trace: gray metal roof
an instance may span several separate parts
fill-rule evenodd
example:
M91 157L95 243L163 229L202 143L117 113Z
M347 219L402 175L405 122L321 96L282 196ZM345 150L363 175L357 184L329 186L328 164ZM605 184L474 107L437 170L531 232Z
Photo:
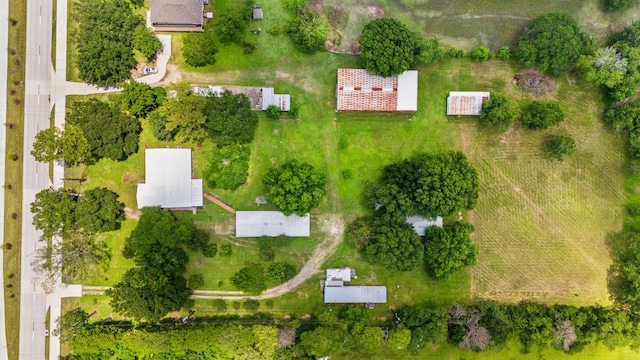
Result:
M236 211L236 237L252 237L269 236L274 237L280 235L295 237L306 237L310 236L310 215L299 216L294 214L286 217L282 212L272 211Z
M442 217L430 218L426 218L421 215L415 215L413 216L407 216L405 220L406 223L411 225L416 233L420 236L424 236L425 234L426 228L433 226L437 226L441 228L443 227L443 221Z
M136 196L138 208L149 206L159 206L165 208L180 208L203 207L203 186L202 179L192 179L192 169L191 148L161 148L159 149L145 149L145 183L138 183Z
M204 17L204 4L203 0L149 0L150 18L151 25L197 25L202 26Z
M263 18L263 12L261 8L254 8L253 11L253 19L256 20L262 20Z
M270 105L275 105L279 107L283 111L290 111L290 94L275 94L273 88L262 88L262 110L266 110Z
M387 303L387 290L385 286L349 286L335 287L325 286L324 291L324 303Z

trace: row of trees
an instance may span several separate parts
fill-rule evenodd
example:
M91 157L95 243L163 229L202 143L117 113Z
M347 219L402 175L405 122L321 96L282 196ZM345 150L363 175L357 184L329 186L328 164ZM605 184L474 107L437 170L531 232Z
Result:
M317 358L355 352L369 356L379 354L383 350L420 356L423 350L448 342L470 351L500 351L508 341L519 341L523 353L552 348L571 354L578 353L590 346L601 344L611 348L630 346L635 349L639 345L638 320L624 311L599 306L579 307L564 305L547 306L535 303L501 304L491 301L484 301L470 305L456 304L449 308L422 306L411 306L398 309L391 320L381 321L372 319L371 312L363 307L333 308L323 310L307 320L294 319L279 323L268 314L258 314L244 319L235 317L200 319L186 326L176 326L172 323L148 325L89 323L89 314L80 309L71 310L61 317L56 330L64 341L68 341L72 352L71 359L110 357L122 358L139 357L169 358L195 357L203 359L225 358L274 359L298 359Z
M512 100L504 94L498 93L494 93L489 100L484 103L478 120L483 124L495 127L500 131L505 131L515 122L518 115L518 109ZM552 101L531 101L523 106L521 110L520 120L524 126L530 129L545 129L551 126L555 126L564 120L565 116L558 102Z

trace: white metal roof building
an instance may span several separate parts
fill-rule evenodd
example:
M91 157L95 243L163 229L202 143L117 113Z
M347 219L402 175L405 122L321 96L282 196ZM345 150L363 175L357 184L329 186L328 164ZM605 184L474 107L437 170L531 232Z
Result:
M385 286L325 286L324 291L324 303L387 303L387 290Z
M137 184L137 204L139 209L148 206L159 206L163 208L190 208L203 206L203 184L202 179L192 179L192 167L191 148L162 148L158 149L145 149L145 182Z
M424 236L425 234L426 228L433 226L437 226L441 228L443 227L443 221L442 217L430 218L426 218L420 215L416 215L412 216L407 216L405 222L411 225L416 233L420 236Z
M252 237L269 236L273 237L281 235L296 237L306 237L310 236L310 215L299 216L295 214L286 217L282 212L274 211L236 211L236 237Z
M475 92L451 91L447 99L447 115L472 115L479 116L481 111L483 102L490 99L490 92Z
M355 270L348 267L341 268L331 268L326 270L326 281L338 280L347 281L351 281L352 277L355 277Z
M272 87L267 88L262 88L262 102L261 106L262 110L266 110L270 105L274 105L279 107L283 111L290 111L290 94L275 94Z

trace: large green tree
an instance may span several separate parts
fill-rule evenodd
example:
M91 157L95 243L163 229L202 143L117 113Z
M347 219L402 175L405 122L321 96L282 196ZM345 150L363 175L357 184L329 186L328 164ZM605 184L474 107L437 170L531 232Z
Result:
M80 196L77 202L75 213L76 225L80 228L90 233L97 233L117 230L124 219L124 211L123 213L124 204L118 201L119 194L105 188L95 188L86 191Z
M207 136L207 118L203 112L208 101L206 97L197 95L191 91L188 85L184 84L176 87L177 96L168 98L164 102L162 106L155 111L157 119L153 120L156 123L158 135L164 135L163 140L171 140L174 138L181 141L203 141Z
M504 94L496 93L491 95L491 98L483 104L480 114L479 119L481 123L494 126L501 131L505 131L514 123L517 116L517 111L511 100Z
M267 288L266 283L266 278L264 273L264 269L261 265L257 264L252 264L251 266L245 267L241 269L235 274L232 276L231 281L234 286L239 289L244 291L253 292L261 292Z
M205 157L207 164L203 176L205 180L210 187L230 190L235 190L247 181L248 175L250 152L249 147L237 144L233 144L220 148L215 147L206 152Z
M132 43L133 47L139 51L144 55L149 62L155 59L158 52L162 48L162 43L155 34L152 30L143 25L139 25L133 32L132 37Z
M372 235L364 248L365 253L371 263L381 265L385 267L401 271L410 271L422 265L424 254L424 246L421 242L419 237L414 230L411 225L402 223L393 225L385 224L375 226Z
M425 250L424 259L428 272L434 277L439 280L443 280L447 279L454 273L466 267L476 265L478 248L470 238L470 233L474 230L471 225L456 222L453 226L442 228L435 226L430 227L426 229L425 238Z
M137 82L134 79L122 84L122 91L117 95L124 109L128 111L132 115L138 118L144 118L152 111L162 104L166 96L166 90L161 87L157 87L153 88L146 84Z
M90 83L102 86L114 85L130 77L129 71L136 66L136 60L134 56L132 40L135 29L144 22L141 16L133 13L129 4L123 0L83 0L75 3L73 11L74 17L79 24L76 37L76 45L78 52L76 64L81 78Z
M567 72L571 64L575 62L582 54L588 52L593 41L588 34L581 32L575 20L568 13L551 13L534 18L521 36L517 48L517 55L524 66L535 67L554 76L558 76Z
M344 329L337 327L323 326L318 327L313 330L304 332L300 335L300 344L305 349L307 354L320 358L329 355L339 353L342 349L346 333Z
M238 41L242 40L244 34L247 30L246 22L246 18L243 18L241 12L236 9L231 8L222 11L215 20L214 26L215 32L222 43L238 42Z
M54 336L58 336L61 342L65 343L77 335L82 336L82 332L89 324L88 320L90 315L83 309L78 307L64 312L61 316L56 319L56 325L52 333Z
M300 7L295 12L288 26L287 31L292 41L297 48L306 53L313 53L324 49L324 44L329 33L330 27L328 20L323 15L305 7Z
M201 33L189 33L184 38L182 52L187 64L194 67L202 67L208 65L212 65L216 63L215 55L219 52L215 44L215 36L213 32L207 30Z
M108 158L118 161L125 160L128 156L137 152L139 135L142 129L139 120L134 117L123 112L119 106L94 99L87 101L81 101L73 103L72 110L67 119L68 122L81 128L85 137L89 143L91 155L87 161L90 165L104 158Z
M251 142L253 139L258 120L257 114L251 110L251 105L247 96L243 94L234 94L229 91L226 91L218 96L213 95L208 97L205 107L203 111L207 118L207 127L210 138L219 146L223 146L238 143L243 144Z
M31 154L38 162L48 162L56 160L62 160L65 166L70 167L85 162L90 154L90 146L81 129L70 124L66 124L63 131L57 128L51 128L40 131L36 137Z
M33 224L37 229L42 231L45 238L50 238L55 235L59 235L71 229L75 224L75 209L76 203L75 199L70 192L62 188L55 190L51 188L43 190L36 194L34 202L31 203L31 211L33 214Z
M392 18L381 18L370 22L364 27L359 42L361 46L361 54L365 68L371 73L387 77L393 75L397 75L407 70L416 62L416 58L421 52L421 47L420 36L412 32L401 22Z
M267 187L269 199L286 215L290 215L296 213L301 216L309 212L320 204L325 194L326 179L325 175L318 171L311 165L307 163L301 163L296 160L292 160L279 167L273 167L268 171L263 180L263 184Z
M550 126L554 126L563 121L565 116L558 102L552 101L534 101L523 108L521 120L524 125L531 129L545 129Z

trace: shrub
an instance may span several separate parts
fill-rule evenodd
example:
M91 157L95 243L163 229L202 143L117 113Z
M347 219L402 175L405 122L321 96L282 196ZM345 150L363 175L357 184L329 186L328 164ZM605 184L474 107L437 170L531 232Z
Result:
M504 60L509 60L511 56L511 52L508 46L504 46L502 47L501 47L497 56L499 59Z
M286 33L287 29L288 28L284 25L280 24L273 24L267 31L267 33L274 35L278 35L281 34Z
M524 108L521 120L522 120L523 124L531 129L544 129L557 124L564 120L564 114L558 102L550 102L534 101Z
M243 44L243 53L246 54L253 54L253 53L256 49L256 45L250 42L246 41L244 41Z
M461 49L450 48L447 52L446 55L451 58L462 58L466 55L466 51Z
M289 24L288 29L288 33L295 46L302 51L306 53L313 53L324 48L324 44L329 33L330 26L326 18L310 9L303 8L296 13Z
M492 94L491 98L483 104L479 118L480 122L483 124L497 127L501 131L505 131L512 125L516 118L517 112L510 99L506 95L497 93L498 94Z
M266 289L264 269L261 265L257 264L252 264L248 266L243 268L233 275L231 279L234 286L240 290L251 292L260 292Z
M272 246L272 240L271 238L266 236L261 236L263 237L258 238L257 242L261 259L268 262L273 260L275 256L275 253Z
M225 312L227 309L227 305L225 301L221 299L217 299L213 301L213 307L215 308L217 312Z
M269 105L265 111L265 115L266 114L268 118L273 119L279 119L281 115L282 111L280 107L276 105Z
M217 253L217 244L213 243L209 243L211 244L208 244L203 248L202 253L205 257L210 258L214 258Z
M230 244L222 244L221 246L221 250L220 255L223 256L231 256L232 254L232 248Z
M473 60L478 61L485 61L492 57L492 52L487 48L483 46L478 46L472 51L471 55L470 55Z
M548 135L544 140L544 148L547 155L556 160L563 161L565 155L571 155L574 151L576 146L575 141L571 137L558 135Z
M353 174L351 170L350 169L346 169L342 171L342 175L343 179L347 180L352 178L353 176Z
M244 309L251 312L255 312L259 309L260 305L259 301L255 300L246 300L243 305Z
M270 264L268 269L267 274L269 278L276 282L280 282L288 280L292 278L296 273L296 269L292 264L284 262L277 262Z
M202 274L195 274L191 276L190 277L188 282L190 290L191 289L196 289L200 288L205 285L204 284L204 278Z

